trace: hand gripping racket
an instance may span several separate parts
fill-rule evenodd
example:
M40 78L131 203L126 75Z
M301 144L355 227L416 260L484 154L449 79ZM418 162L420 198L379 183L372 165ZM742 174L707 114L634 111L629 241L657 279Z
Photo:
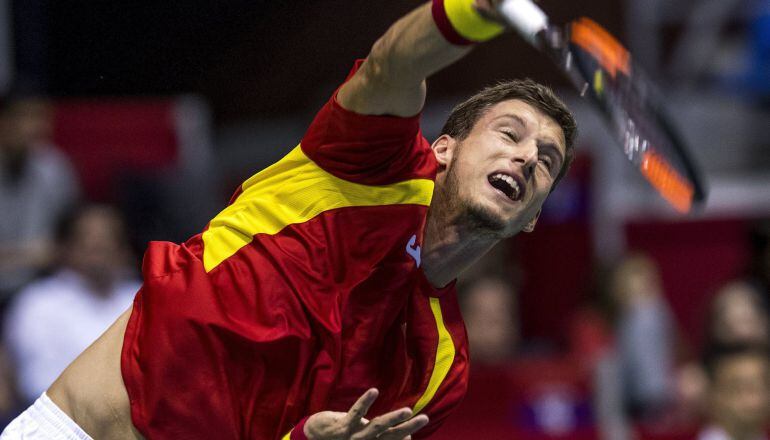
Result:
M535 47L546 54L567 76L584 97L595 104L628 159L659 194L679 212L688 213L694 205L702 204L706 197L705 184L682 139L675 129L662 104L662 98L656 87L632 62L630 54L609 32L588 18L580 18L562 27L551 25L543 11L529 0L504 0L499 7L504 19Z

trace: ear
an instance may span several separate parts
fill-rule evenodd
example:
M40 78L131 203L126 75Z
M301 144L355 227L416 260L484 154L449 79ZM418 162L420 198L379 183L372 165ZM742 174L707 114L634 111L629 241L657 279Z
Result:
M437 161L442 168L446 168L450 164L456 143L456 141L450 136L446 134L443 134L432 143L431 147Z
M522 230L523 232L530 233L534 231L535 227L541 213L541 210L538 210L538 211L534 217Z

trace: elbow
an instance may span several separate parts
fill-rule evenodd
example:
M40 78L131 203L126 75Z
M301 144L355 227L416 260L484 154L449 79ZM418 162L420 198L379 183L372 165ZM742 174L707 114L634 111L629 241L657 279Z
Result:
M393 68L393 64L390 59L392 56L389 52L389 44L387 43L388 35L386 34L376 41L367 57L365 62L362 67L363 73L366 76L367 82L384 85L392 84L398 75Z
M391 29L375 42L363 66L368 81L388 88L405 89L412 89L421 84L426 77L415 66L418 62L415 55L404 49L403 44L398 42L398 33Z
M400 65L400 63L392 57L377 50L376 46L370 53L359 71L363 76L362 80L368 85L383 90L420 91L424 95L425 83L425 79L423 75L417 74L407 66Z

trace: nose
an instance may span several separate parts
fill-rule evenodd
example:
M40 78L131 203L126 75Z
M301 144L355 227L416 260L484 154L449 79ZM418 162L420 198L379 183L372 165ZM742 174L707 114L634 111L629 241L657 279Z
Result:
M524 174L525 179L529 180L533 173L537 164L537 156L538 150L535 141L530 141L532 142L520 143L517 147L513 157L513 162L521 166Z

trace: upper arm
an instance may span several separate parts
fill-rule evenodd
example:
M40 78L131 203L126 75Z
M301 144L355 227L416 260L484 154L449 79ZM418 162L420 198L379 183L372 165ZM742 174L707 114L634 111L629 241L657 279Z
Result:
M426 92L425 79L418 82L400 82L393 79L385 72L380 60L370 57L363 63L361 67L339 90L337 96L337 101L343 108L359 114L368 115L388 115L406 117L414 116L420 112L424 104Z

